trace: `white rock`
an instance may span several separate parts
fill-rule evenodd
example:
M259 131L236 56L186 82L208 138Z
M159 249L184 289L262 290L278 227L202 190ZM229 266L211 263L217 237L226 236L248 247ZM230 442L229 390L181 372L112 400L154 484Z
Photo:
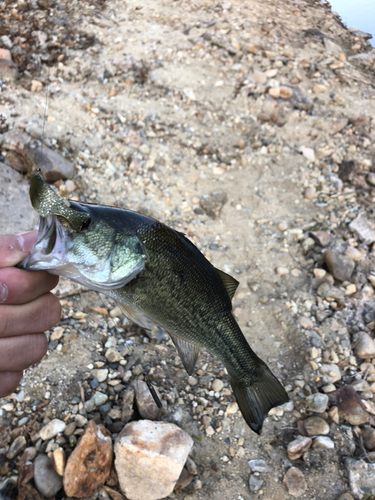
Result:
M306 159L310 162L314 162L315 160L315 154L313 149L304 146L300 148L300 151Z
M215 379L212 383L212 390L214 390L214 392L219 392L223 389L224 385L224 383L219 379Z
M325 436L319 436L314 439L314 441L312 446L315 450L316 448L333 449L334 447L334 442L329 438Z
M41 439L46 440L44 441L49 440L56 436L57 434L62 432L65 430L66 426L65 422L62 421L58 419L53 419L40 430L40 435Z
M95 369L91 371L91 375L97 379L99 383L103 382L107 379L108 373L108 369Z
M171 494L178 479L193 445L193 439L176 425L164 422L154 422L147 420L129 422L117 437L115 445L115 466L119 480L121 490L129 500L158 500Z

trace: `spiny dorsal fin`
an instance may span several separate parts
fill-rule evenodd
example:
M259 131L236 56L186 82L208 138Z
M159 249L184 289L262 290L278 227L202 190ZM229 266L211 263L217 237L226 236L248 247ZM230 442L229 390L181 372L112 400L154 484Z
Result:
M189 375L192 375L196 362L199 352L199 347L191 343L185 341L173 335L168 332L170 336L178 351L179 355L186 370Z
M220 276L226 289L231 300L232 300L233 297L236 291L239 284L239 282L234 278L228 274L216 268L215 268L218 273Z

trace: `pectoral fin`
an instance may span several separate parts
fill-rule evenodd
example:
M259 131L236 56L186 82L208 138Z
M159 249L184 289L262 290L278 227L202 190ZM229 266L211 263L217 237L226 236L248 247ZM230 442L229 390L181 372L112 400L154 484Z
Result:
M176 347L183 364L188 374L192 375L196 363L200 348L193 344L185 341L169 333L172 340Z
M226 289L230 298L231 299L232 299L238 287L239 283L237 280L228 274L216 268L215 268L218 273L219 274Z
M117 302L118 305L123 312L127 318L139 326L145 329L150 330L152 329L153 325L145 316L140 313L121 303Z

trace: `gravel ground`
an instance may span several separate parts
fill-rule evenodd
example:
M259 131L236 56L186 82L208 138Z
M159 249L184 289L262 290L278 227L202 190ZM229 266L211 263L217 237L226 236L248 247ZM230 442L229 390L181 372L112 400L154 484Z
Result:
M68 456L89 418L104 423L114 437L121 428L122 401L127 386L147 373L159 390L164 406L163 420L179 424L194 440L192 455L198 473L187 487L169 498L246 500L260 497L281 500L296 496L306 499L338 499L344 492L363 499L366 491L375 496L375 484L366 484L365 466L372 472L375 451L375 341L375 266L373 204L375 197L375 77L375 52L363 33L345 28L327 6L314 1L188 2L109 2L32 4L28 12L1 6L9 17L0 38L19 69L18 79L0 86L1 161L10 164L15 161L6 146L6 132L18 128L75 163L74 178L54 183L63 195L75 200L125 207L150 215L185 233L215 266L236 277L240 284L233 301L234 313L249 343L285 385L292 402L271 411L260 437L249 431L237 408L224 366L208 353L201 352L194 377L188 377L168 336L156 328L149 333L123 319L115 302L62 280L57 290L63 307L62 321L49 335L49 352L41 363L26 372L18 392L1 402L0 477L17 477L25 448L51 452L62 446ZM9 212L0 222L2 233L33 228L26 199L19 200L20 208L15 215L18 193L26 190L30 167L26 161L23 176L3 167L3 175L18 192L0 186L0 200ZM44 441L38 431L54 417L77 425L70 436L65 433ZM17 455L9 459L9 448L18 436L26 437ZM12 23L15 18L20 23L18 33ZM106 498L103 491L93 498Z

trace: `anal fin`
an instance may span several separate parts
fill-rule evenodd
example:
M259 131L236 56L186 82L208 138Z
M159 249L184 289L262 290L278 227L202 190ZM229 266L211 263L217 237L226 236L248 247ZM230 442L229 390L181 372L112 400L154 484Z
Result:
M121 303L117 302L118 305L123 312L127 318L136 324L145 329L150 330L152 329L153 325L148 319L140 313Z
M200 348L193 344L183 340L174 335L173 335L168 332L172 340L176 347L183 364L188 374L192 375L196 363Z

